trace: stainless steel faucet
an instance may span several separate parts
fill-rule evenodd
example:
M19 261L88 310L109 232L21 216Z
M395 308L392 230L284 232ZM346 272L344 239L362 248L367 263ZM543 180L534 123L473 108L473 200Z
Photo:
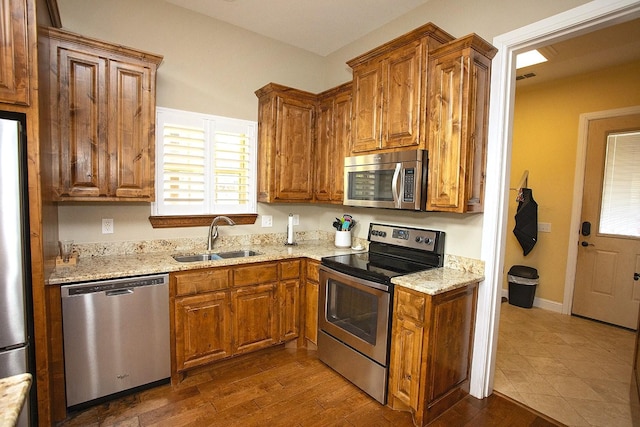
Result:
M214 242L217 238L219 234L218 231L218 220L224 220L231 226L235 225L235 222L227 216L222 216L222 215L214 218L209 228L208 237L208 245L207 250L212 250Z

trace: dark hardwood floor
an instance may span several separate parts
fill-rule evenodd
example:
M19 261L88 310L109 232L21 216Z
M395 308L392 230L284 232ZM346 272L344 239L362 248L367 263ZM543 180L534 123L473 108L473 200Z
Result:
M288 426L414 426L410 413L395 411L381 405L318 360L316 351L289 349L281 346L219 363L214 366L193 373L177 386L164 385L103 403L78 412L69 413L67 419L57 426ZM562 426L560 424L496 393L483 401L468 396L432 423L431 426Z

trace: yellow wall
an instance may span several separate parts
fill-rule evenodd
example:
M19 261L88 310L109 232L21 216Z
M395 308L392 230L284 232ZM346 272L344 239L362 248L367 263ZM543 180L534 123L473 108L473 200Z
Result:
M551 223L551 233L538 233L538 243L526 257L511 230L515 227L516 191L510 191L508 234L505 256L505 271L504 288L508 288L506 273L512 265L525 265L537 268L540 276L536 297L559 303L563 302L565 274L569 239L579 120L580 114L619 108L640 105L640 87L637 79L640 74L640 61L554 82L517 89L515 102L510 187L517 187L524 170L529 170L528 186L533 190L533 196L538 204L538 222Z

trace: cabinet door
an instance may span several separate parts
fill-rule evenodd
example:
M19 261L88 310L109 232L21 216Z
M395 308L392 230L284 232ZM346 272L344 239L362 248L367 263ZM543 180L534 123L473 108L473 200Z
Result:
M381 118L381 68L379 62L375 61L371 63L366 63L353 69L353 110L352 141L351 152L355 153L375 150L380 148Z
M427 302L425 296L407 291L400 287L395 287L394 310L395 316L392 326L391 360L390 373L390 396L417 412L418 408L421 378L421 370L423 357L424 321L426 314L426 306Z
M342 204L344 199L344 158L350 155L351 144L352 104L352 94L349 86L348 90L337 95L334 101L333 122L333 147L331 155L332 162L331 167L330 200L338 204Z
M102 142L106 139L107 129L107 98L106 94L107 60L102 57L58 46L57 53L57 69L58 83L57 104L53 106L55 112L51 117L57 117L57 127L53 126L54 154L59 160L54 165L54 184L58 196L79 197L95 197L107 195L108 156L106 152L107 147Z
M315 106L311 103L290 98L278 97L276 135L277 146L275 164L275 185L277 189L275 197L277 201L311 201L313 197L313 180L312 153L314 133L314 110Z
M305 293L305 338L317 345L318 323L318 302L319 280L319 262L310 260L307 260L307 273Z
M333 179L332 174L332 164L334 157L340 155L333 152L334 148L334 98L322 99L317 107L316 124L315 165L314 197L315 201L328 202L331 200L331 188Z
M223 291L179 298L175 302L175 337L176 367L178 372L194 367L204 365L213 361L231 356L230 299L229 292Z
M278 342L277 295L277 287L275 283L243 287L232 291L233 330L234 343L233 354L245 353L271 346Z
M431 329L431 338L428 348L431 370L425 381L429 384L425 397L428 407L435 402L442 401L445 396L455 394L455 390L469 381L473 343L474 327L477 299L477 288L475 285L437 295L433 299L431 315L429 321Z
M316 111L316 125L315 165L314 200L342 205L344 197L344 157L350 156L351 132L351 84L348 83L340 86L321 95Z
M110 160L109 182L110 194L123 199L134 198L141 201L153 201L155 196L154 187L154 173L153 169L155 150L155 125L155 98L152 99L154 80L151 68L138 64L112 60L109 63L110 88L109 93L109 136L108 140Z
M421 325L409 320L401 319L397 319L394 325L392 337L392 351L395 355L392 360L391 369L393 373L390 377L390 393L396 398L414 410L418 410L418 403L420 379L420 371L422 356L422 346L424 333L424 329Z
M486 155L486 137L487 129L491 58L496 50L489 45L483 46L485 53L479 53L466 47L461 43L462 48L440 55L436 52L429 63L429 140L428 144L429 156L429 166L427 210L457 212L481 212L483 208Z
M279 341L289 341L299 336L300 322L300 311L299 307L300 301L300 281L297 279L293 280L280 281L278 285L279 316Z
M421 41L416 41L404 47L393 52L383 62L384 77L383 84L382 134L381 143L381 148L395 148L416 146L420 144L421 133L420 124L425 121L421 116L421 108L423 100L423 76L425 72L426 64L423 64L422 45Z
M29 75L29 60L27 22L27 0L0 0L0 57L0 102L11 104L29 105L29 90L30 86Z

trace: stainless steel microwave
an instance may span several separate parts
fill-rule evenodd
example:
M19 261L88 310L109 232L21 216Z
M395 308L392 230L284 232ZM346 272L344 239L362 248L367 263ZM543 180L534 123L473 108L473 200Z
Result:
M422 211L426 209L428 161L428 154L426 150L411 150L405 151L359 155L345 158L344 169L344 206L370 207Z

